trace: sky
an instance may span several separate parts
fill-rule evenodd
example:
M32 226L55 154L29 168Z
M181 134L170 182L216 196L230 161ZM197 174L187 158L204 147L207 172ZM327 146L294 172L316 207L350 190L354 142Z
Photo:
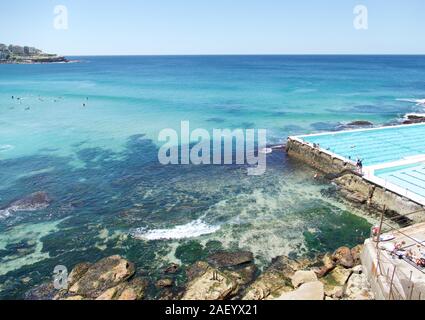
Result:
M35 46L48 52L66 55L124 55L255 54L425 54L425 0L420 0L15 0L0 2L0 43ZM357 29L353 26L356 15L353 8L361 4L367 8L367 29ZM67 29L63 17L63 11L55 13L54 8L60 5L65 6L67 13Z

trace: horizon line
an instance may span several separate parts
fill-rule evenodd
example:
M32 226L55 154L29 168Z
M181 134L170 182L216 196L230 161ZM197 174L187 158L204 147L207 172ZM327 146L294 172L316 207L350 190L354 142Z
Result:
M200 54L61 54L62 56L75 57L135 57L144 56L148 57L157 56L197 56L425 56L425 53L218 53L214 54L202 53Z

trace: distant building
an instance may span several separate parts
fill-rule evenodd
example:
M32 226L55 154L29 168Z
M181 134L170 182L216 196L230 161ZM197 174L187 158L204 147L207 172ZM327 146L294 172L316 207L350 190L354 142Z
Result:
M7 46L5 44L1 44L0 42L0 51L4 51L7 50Z
M38 55L42 53L42 51L33 47L31 47L25 46L24 49L24 54L27 55Z
M7 60L9 58L9 54L10 55L8 50L3 50L1 51L0 52L0 61L3 60Z
M8 48L11 53L17 55L23 55L25 54L24 49L24 47L12 45L8 45L10 46Z

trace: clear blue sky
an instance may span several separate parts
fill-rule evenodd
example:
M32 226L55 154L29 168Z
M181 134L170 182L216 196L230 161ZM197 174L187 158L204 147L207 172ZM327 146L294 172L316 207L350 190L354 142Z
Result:
M425 54L425 0L149 0L15 0L0 2L0 43L29 44L51 52L69 55L124 54L287 54L300 53L304 54L327 53L392 53ZM369 13L369 29L360 31L353 27L353 8L359 4L367 5ZM62 4L68 7L69 29L65 31L53 29L54 7Z

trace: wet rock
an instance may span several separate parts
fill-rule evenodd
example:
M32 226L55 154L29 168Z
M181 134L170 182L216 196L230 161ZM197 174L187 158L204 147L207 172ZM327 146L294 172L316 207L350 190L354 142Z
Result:
M306 283L302 285L297 289L291 292L288 292L283 294L274 300L311 300L309 301L316 300L324 300L325 296L324 291L324 284L319 281L312 282Z
M291 282L291 278L300 267L300 263L285 256L281 256L274 259L269 267L246 289L242 299L245 300L260 300L276 298L286 292L292 291L293 289Z
M178 265L174 263L172 264L170 264L164 271L165 274L173 274L177 273L179 269L179 265Z
M118 256L110 256L112 257L105 258L90 266L81 278L74 284L73 284L69 290L70 293L81 295L90 298L96 298L109 289L114 287L128 279L134 274L135 268L132 263Z
M24 295L24 299L27 300L53 300L58 291L54 288L53 283L45 283L30 290Z
M228 274L224 273L204 262L197 262L196 270L197 272L192 274L193 278L187 285L185 293L183 295L182 300L223 300L236 294L239 288L239 286L235 278Z
M81 264L77 264L72 270L68 277L68 284L70 287L74 285L88 270L92 265L91 263L79 263Z
M0 210L6 210L10 212L27 211L32 211L41 210L46 208L51 204L51 200L46 192L36 192L25 197L19 200L13 202Z
M354 121L347 124L349 126L365 127L369 126L373 126L373 123L369 122L370 121L360 120L356 120L358 121Z
M421 123L425 122L425 115L421 114L410 114L406 115L405 119L403 122L403 124L410 124Z
M291 277L292 285L295 287L293 288L297 288L301 285L310 282L314 282L318 280L317 275L312 271L298 271Z
M169 287L173 286L173 280L168 278L164 279L161 279L157 281L156 286L156 287L161 288Z
M212 265L219 268L226 267L232 267L241 265L246 264L252 262L254 258L252 253L247 251L241 251L239 252L219 252L212 255L207 258L208 262Z
M354 265L354 261L351 252L350 248L346 247L339 247L333 254L332 258L336 263L337 264L347 268L352 268Z
M363 250L364 246L365 245L358 245L351 249L351 254L353 259L354 265L358 265L361 264L361 254Z

